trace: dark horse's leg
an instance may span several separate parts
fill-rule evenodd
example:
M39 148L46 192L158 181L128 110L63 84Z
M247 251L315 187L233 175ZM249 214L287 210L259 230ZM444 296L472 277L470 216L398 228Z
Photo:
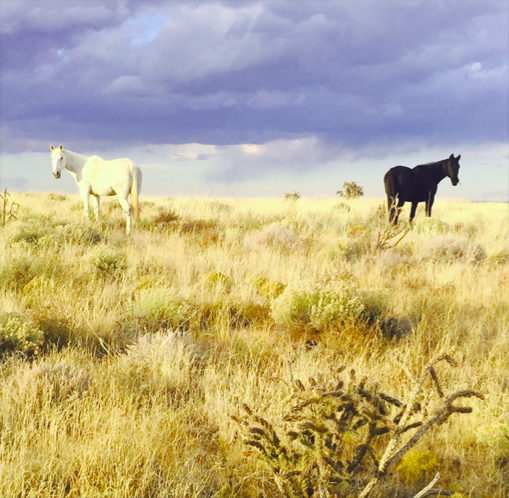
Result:
M418 202L412 202L412 204L410 214L410 222L412 222L415 217L417 206L418 208Z
M434 195L432 194L430 194L427 201L426 202L426 215L427 217L431 217L432 206L434 202Z

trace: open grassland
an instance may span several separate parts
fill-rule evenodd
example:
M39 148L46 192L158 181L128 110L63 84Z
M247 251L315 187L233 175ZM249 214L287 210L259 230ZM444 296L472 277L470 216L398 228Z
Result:
M54 194L13 194L12 199L21 205L17 221L9 221L0 234L0 497L240 497L281 496L273 471L254 446L245 446L245 404L280 434L288 429L284 416L298 378L306 391L314 384L330 385L352 368L372 386L397 399L406 401L422 368L435 354L446 350L458 361L458 368L442 363L436 370L445 394L471 388L485 396L457 402L473 408L473 413L454 413L443 425L434 425L388 474L369 496L411 497L440 470L439 486L455 493L454 497L505 498L509 497L509 393L508 206L437 200L432 219L425 219L420 208L414 226L395 247L383 243L384 216L377 200L232 200L151 198L142 202L142 221L129 238L124 235L122 212L114 201L104 202L101 222L83 222L79 197ZM357 496L369 477L372 460L366 456L350 483L335 488L336 497ZM362 426L345 432L342 443L346 459L360 441ZM382 435L373 449L378 459L387 442ZM433 390L430 381L419 402L425 406ZM339 366L349 367L337 375Z

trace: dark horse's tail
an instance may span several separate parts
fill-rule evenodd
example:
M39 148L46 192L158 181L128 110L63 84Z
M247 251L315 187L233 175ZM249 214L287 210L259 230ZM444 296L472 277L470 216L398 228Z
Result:
M389 213L389 221L394 222L396 218L397 214L397 207L399 195L399 184L396 173L391 169L385 174L384 179L385 188L387 196L388 209Z

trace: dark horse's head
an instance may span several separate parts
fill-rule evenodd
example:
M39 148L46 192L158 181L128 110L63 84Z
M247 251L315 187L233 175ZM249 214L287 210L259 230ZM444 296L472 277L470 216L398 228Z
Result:
M449 158L446 160L445 169L446 176L450 178L453 186L455 186L459 183L459 179L458 175L460 166L459 161L461 157L461 154L454 158L454 154L451 154Z

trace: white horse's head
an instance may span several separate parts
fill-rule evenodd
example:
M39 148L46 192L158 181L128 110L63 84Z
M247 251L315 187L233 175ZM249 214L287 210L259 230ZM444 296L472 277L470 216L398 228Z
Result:
M50 144L51 152L51 156L53 175L58 179L60 178L62 170L66 167L66 158L62 144L60 144L59 148L54 148L54 146Z

